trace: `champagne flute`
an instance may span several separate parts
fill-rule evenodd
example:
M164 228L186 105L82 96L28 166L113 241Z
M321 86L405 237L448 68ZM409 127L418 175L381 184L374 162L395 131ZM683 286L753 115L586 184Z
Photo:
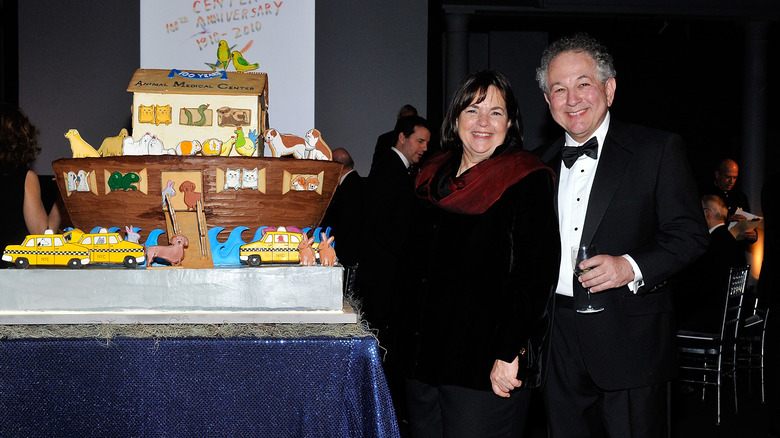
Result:
M579 269L579 264L583 261L593 257L598 254L597 248L595 244L591 244L589 245L581 245L577 247L572 247L572 258L574 273L578 277L590 270L590 268L584 269ZM577 313L595 313L603 311L604 307L593 307L591 303L591 293L590 288L586 288L588 300L588 304L586 307L577 309Z

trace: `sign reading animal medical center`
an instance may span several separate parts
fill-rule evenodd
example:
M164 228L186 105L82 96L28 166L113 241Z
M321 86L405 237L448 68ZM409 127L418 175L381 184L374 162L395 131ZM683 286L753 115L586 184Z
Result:
M226 69L228 75L236 71L254 71L268 73L269 95L268 114L271 128L301 136L314 126L314 89L315 71L314 62L315 0L141 0L140 14L141 54L141 68L178 70L184 72L219 72ZM220 51L220 41L227 43Z

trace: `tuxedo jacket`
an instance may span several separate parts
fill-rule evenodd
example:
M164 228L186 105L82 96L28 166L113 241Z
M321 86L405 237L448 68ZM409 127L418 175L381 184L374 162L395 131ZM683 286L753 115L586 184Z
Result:
M398 134L393 130L380 135L377 139L374 152L372 158L372 162L377 159L378 156L395 146L398 140Z
M392 305L393 291L391 284L396 275L409 230L415 198L413 178L397 153L392 148L381 152L373 162L366 182L365 195L365 217L360 245L357 281L359 290L358 294L362 301L362 310L366 319L381 332L388 324Z
M602 149L592 187L582 233L582 244L596 243L599 253L617 256L627 254L633 258L643 275L644 285L635 294L626 286L592 294L593 305L605 307L603 312L592 314L576 314L576 323L585 364L595 384L606 390L619 390L665 382L673 377L677 367L674 340L676 328L673 305L673 287L667 280L706 251L709 238L695 184L686 157L682 140L678 135L620 122L613 117ZM565 143L563 136L542 153L556 172L561 170L561 150ZM587 295L577 280L573 281L575 305L581 304Z

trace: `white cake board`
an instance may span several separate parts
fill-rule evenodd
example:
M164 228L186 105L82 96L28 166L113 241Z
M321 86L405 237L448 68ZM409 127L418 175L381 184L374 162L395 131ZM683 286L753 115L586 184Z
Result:
M157 324L187 323L198 324L245 323L356 323L357 316L352 308L343 301L343 271L341 267L305 267L288 265L253 268L181 269L110 269L91 266L80 270L60 269L0 269L0 324L68 324L103 323L126 324L138 323Z
M351 306L345 301L343 305L343 310L338 312L326 311L197 311L190 312L160 311L93 312L60 311L52 312L18 312L0 311L0 324L11 325L64 324L208 324L280 323L284 324L292 323L354 324L358 322L357 314Z

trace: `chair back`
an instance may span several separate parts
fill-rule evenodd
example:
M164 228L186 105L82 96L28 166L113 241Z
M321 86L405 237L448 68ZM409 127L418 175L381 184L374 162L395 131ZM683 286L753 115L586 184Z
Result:
M731 343L738 337L738 332L740 324L741 312L742 304L750 266L748 265L741 267L730 267L728 285L721 328L721 339L726 342Z

